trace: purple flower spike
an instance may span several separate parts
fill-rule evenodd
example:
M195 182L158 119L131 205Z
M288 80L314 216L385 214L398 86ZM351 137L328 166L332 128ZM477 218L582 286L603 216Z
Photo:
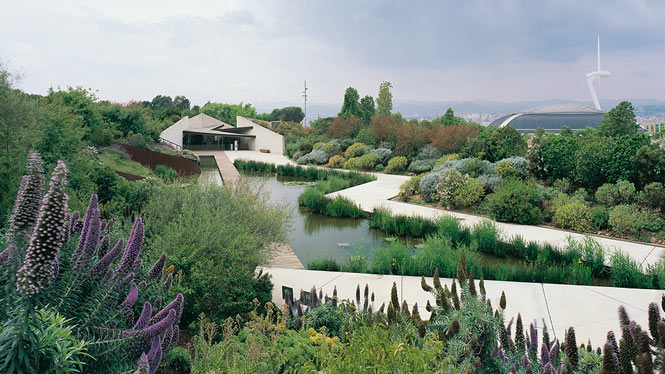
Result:
M530 342L529 349L533 352L537 352L538 338L537 330L536 329L534 323L530 324Z
M108 252L110 248L110 237L107 233L101 240L97 249L97 257L100 259L104 257Z
M176 314L178 318L182 313L182 304L184 303L184 299L183 294L179 293L174 300L167 305L150 320L154 321L159 320L165 317L169 312L172 308Z
M157 279L162 277L163 271L167 258L167 256L165 252L160 255L160 256L148 272L148 277L151 279Z
M131 272L125 276L121 281L116 284L116 288L117 290L121 290L133 280L135 275L133 272Z
M161 339L161 347L162 353L166 354L171 346L173 335L173 325L166 329Z
M107 274L110 265L116 260L120 253L124 244L124 239L120 238L114 247L95 264L92 268L89 273L90 278L96 279L103 274Z
M69 235L72 236L76 235L75 228L74 226L79 222L80 218L80 211L77 210L72 213L70 218L69 225Z
M34 231L25 254L23 265L17 272L17 285L18 291L26 295L33 295L38 293L53 279L53 263L64 243L65 215L67 208L68 196L64 193L67 181L67 168L63 162L59 161L51 176L49 191L44 197Z
M77 261L83 249L88 232L90 228L91 221L93 220L94 212L96 210L98 210L98 198L96 194L92 194L90 200L86 213L84 216L82 229L78 244L72 255L72 260Z
M138 332L139 336L147 340L148 341L152 339L156 336L160 334L176 322L176 314L175 310L169 310L167 315L158 322Z
M547 346L544 342L541 347L541 362L543 365L549 363L551 360L549 353L549 349L548 351Z
M176 345L178 344L179 334L179 327L177 323L174 323L173 328L173 336L172 341L174 345Z
M136 374L149 374L150 370L150 364L149 366L148 356L144 353L142 353L140 358L138 361L137 366L137 370L133 373Z
M126 245L125 250L118 266L115 271L114 279L120 279L127 273L132 270L142 248L144 233L144 226L141 218L139 216L136 220Z
M165 293L169 293L168 292L171 286L173 278L172 273L169 273L164 283L163 289Z
M126 308L128 309L133 307L136 302L138 298L138 288L135 282L131 282L130 289L128 294L125 300L121 303L120 307L122 308Z
M156 312L160 310L161 310L162 300L162 296L158 296L155 300L153 304L153 310Z
M135 330L141 330L145 328L148 324L152 313L152 307L150 303L146 301L143 308L140 316L136 323L133 327L132 329Z
M162 357L162 353L161 344L159 336L155 336L152 341L151 348L148 354L149 371L147 372L150 374L154 374L157 370L160 364Z
M84 241L73 268L75 274L82 274L88 270L89 264L96 252L100 237L100 230L101 226L99 209L94 209L86 214L89 217L86 235L81 235L79 242L79 244L83 238Z

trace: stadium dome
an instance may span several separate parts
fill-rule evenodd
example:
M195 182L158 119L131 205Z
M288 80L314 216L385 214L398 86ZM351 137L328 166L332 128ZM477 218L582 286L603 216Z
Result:
M498 127L508 126L512 127L522 134L533 133L539 127L548 132L560 133L562 126L567 126L573 131L585 129L587 127L597 127L600 123L605 112L579 104L557 104L555 105L545 106L503 116L493 121L490 125Z

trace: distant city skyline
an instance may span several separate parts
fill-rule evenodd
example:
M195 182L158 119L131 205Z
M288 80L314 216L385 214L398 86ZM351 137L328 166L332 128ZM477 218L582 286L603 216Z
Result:
M193 1L186 4L174 1L121 1L93 3L81 0L53 2L24 1L6 5L0 17L0 62L25 75L19 86L30 93L45 94L49 87L81 86L97 90L99 98L115 101L146 100L158 95L184 95L199 106L208 101L235 103L287 102L302 105L302 81L308 81L308 103L341 103L345 87L353 86L363 95L376 96L381 81L392 81L394 100L435 101L473 101L488 100L500 102L563 100L590 102L584 74L596 68L596 35L600 35L604 67L613 74L601 82L597 92L601 101L634 98L665 99L665 35L662 31L665 3L644 1L584 2L514 0L496 3L473 1L456 4L432 4L416 2L323 2ZM317 113L308 109L309 119Z

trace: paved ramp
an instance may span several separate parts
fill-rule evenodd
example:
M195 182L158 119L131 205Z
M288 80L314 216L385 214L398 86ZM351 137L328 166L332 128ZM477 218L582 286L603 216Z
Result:
M544 319L550 335L563 340L566 328L574 327L578 342L586 342L590 339L594 347L603 345L606 340L606 332L611 330L620 335L621 331L617 311L620 305L624 306L629 316L644 328L648 328L648 304L652 302L659 304L663 290L654 290L515 282L485 280L485 287L493 308L497 308L502 291L506 293L507 307L505 311L506 323L520 313L526 327L535 320L538 329L542 331ZM313 287L330 296L336 286L339 299L354 300L357 284L363 289L366 283L370 291L375 294L374 311L384 303L389 304L392 283L396 284L400 301L405 300L410 307L417 302L420 316L427 319L430 313L425 310L428 299L432 305L435 301L431 294L423 291L420 285L420 277L286 269L268 268L265 270L272 275L273 289L273 300L280 308L284 303L281 292L283 286L292 287L295 295L299 295L301 289L308 291ZM452 279L441 278L441 283L450 286ZM432 286L432 278L426 278L428 284Z
M222 177L223 183L231 183L237 180L240 176L239 172L236 169L232 162L229 158L224 151L194 151L194 153L200 157L203 156L210 156L214 157L218 168Z

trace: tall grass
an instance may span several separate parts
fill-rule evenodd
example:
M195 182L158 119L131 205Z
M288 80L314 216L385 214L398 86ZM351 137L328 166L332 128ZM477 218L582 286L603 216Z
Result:
M282 176L298 177L311 180L322 181L328 181L335 177L334 187L337 189L333 189L329 186L325 186L325 190L321 189L323 193L328 193L376 180L376 177L370 174L355 172L346 172L310 166L306 167L302 166L288 165L283 165L275 166L274 164L255 161L237 160L233 163L238 170L250 171L261 173L275 173Z
M374 210L370 220L370 227L374 228L378 228L389 234L393 235L415 237L421 237L438 232L438 227L436 222L419 216L413 217L409 217L401 215L397 215L393 216L386 208L378 208Z

